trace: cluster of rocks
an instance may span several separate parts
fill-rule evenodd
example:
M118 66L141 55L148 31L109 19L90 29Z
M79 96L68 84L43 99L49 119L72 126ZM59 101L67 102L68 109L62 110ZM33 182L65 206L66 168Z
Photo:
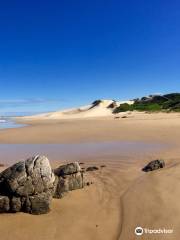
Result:
M33 214L43 214L49 212L50 208L51 201L53 197L57 198L61 198L64 194L71 190L74 190L79 188L83 188L84 184L83 178L83 174L80 167L78 163L73 163L61 166L53 171L47 158L43 156L36 156L23 161L19 162L8 168L0 173L0 212L20 212L20 211Z
M53 170L50 165L49 160L45 157L39 155L17 163L0 173L0 213L11 212L20 212L20 211L33 214L42 214L46 213L50 211L50 206L52 198L61 198L68 192L73 190L82 188L86 185L93 184L90 181L85 183L83 172L84 173L79 164L76 162L63 165ZM163 160L154 160L147 164L142 170L146 172L155 170L166 166ZM99 169L99 168L95 166L91 166L87 168L86 167L86 171L95 171ZM105 165L101 165L101 167L105 167Z
M141 170L145 172L153 171L158 169L163 168L165 167L165 163L164 160L154 160L150 162Z

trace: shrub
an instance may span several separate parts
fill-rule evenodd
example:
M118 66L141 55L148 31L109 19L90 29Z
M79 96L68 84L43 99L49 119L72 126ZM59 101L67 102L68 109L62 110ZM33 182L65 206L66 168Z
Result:
M121 112L132 111L133 110L131 106L133 106L126 103L125 103L123 104L122 104L118 107L114 109L113 113L117 113Z
M137 110L138 111L144 111L149 112L165 110L169 112L169 111L173 111L180 112L180 93L170 93L172 94L167 94L162 96L160 95L145 97L144 97L140 99L135 99L135 100L134 104L130 105L126 103L122 104L113 111L113 113L117 113L122 112Z

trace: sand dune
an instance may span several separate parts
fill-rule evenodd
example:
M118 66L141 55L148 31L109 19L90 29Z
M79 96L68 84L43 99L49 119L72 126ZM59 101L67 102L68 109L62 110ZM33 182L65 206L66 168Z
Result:
M94 101L92 104L85 106L84 106L77 108L69 109L61 111L52 112L50 113L40 114L32 116L28 116L20 118L20 119L25 120L36 120L59 119L75 119L90 118L99 117L112 116L113 114L113 109L116 107L111 106L112 103L116 105L113 106L118 106L123 103L127 102L127 103L131 104L134 102L132 101L123 101L105 100L96 100L98 101Z

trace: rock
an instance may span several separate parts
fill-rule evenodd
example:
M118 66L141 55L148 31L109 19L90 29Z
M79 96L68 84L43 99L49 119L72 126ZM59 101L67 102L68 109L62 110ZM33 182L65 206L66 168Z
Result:
M0 174L0 195L6 196L10 202L8 211L12 212L16 212L23 211L31 213L38 214L44 213L49 211L50 198L49 196L53 194L54 188L55 177L47 158L43 156L36 156L23 161L19 162L8 168L1 173ZM38 211L38 207L34 206L40 206Z
M25 161L22 161L15 164L1 173L0 176L0 192L3 191L9 195L23 196L32 195L48 191L51 189L53 189L53 185L55 178L50 166L49 162L47 158L43 156L36 156L31 158L30 158ZM1 188L1 184L5 185L6 186L4 190Z
M95 166L91 166L87 168L86 171L95 171L99 170L99 168Z
M77 189L83 188L84 186L83 171L82 173L81 168L77 162L73 163L61 166L58 168L54 170L54 175L55 173L56 178L54 186L54 192L53 197L56 198L61 198L69 191L71 191Z
M102 165L99 167L103 168L107 166L106 165Z
M84 182L83 173L80 166L77 162L72 163L61 166L53 171L52 171L51 167L47 158L43 156L36 156L23 161L19 162L8 168L0 173L0 212L20 212L20 211L32 214L44 214L50 212L50 204L53 196L57 198L63 197L67 192L84 187Z
M54 170L54 174L57 176L61 176L73 174L79 172L80 172L81 168L79 164L77 163L79 162L73 162L75 163L71 163L64 165L63 165L58 168Z
M165 164L164 160L154 160L150 162L141 170L146 172L150 171L157 170L157 169L165 167Z
M9 211L10 207L10 202L8 197L6 196L0 196L0 213L4 213Z
M89 186L93 184L93 182L86 182L86 185Z

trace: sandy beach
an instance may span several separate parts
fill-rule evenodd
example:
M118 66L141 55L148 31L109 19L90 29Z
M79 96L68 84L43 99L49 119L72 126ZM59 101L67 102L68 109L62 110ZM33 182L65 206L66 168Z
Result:
M45 143L63 143L84 142L111 141L120 140L151 141L155 141L175 143L177 138L179 137L179 131L180 121L179 123L180 113L156 113L146 114L135 112L137 113L121 114L119 118L115 119L114 116L106 117L98 117L82 119L69 119L63 120L38 118L34 120L24 119L18 118L17 121L24 124L28 124L28 126L26 127L10 129L5 129L1 130L0 139L0 143ZM127 118L120 118L123 116L127 116Z
M52 211L46 215L36 216L23 213L11 214L0 214L1 223L0 230L2 239L7 240L30 240L34 239L43 240L69 240L73 239L78 240L106 240L159 239L163 240L166 239L177 240L180 235L179 225L180 207L179 200L180 194L179 181L180 161L179 163L180 149L180 114L176 113L156 113L152 114L138 113L132 113L130 114L123 114L128 118L118 118L116 119L112 116L86 119L52 120L23 120L23 123L28 123L28 126L16 129L4 129L0 131L0 144L69 144L90 142L97 143L116 141L126 141L159 144L157 148L148 151L142 149L128 150L128 155L119 151L119 155L111 151L107 154L100 153L94 156L82 155L81 160L88 166L93 164L97 166L105 163L106 167L95 172L89 173L89 177L93 180L94 184L83 189L70 192L67 196L59 200L53 200ZM150 161L161 157L166 163L166 168L148 173L141 172L141 168ZM138 225L144 228L155 229L164 228L173 230L173 234L145 234L139 237L134 234L134 230ZM51 161L52 166L58 166L61 162L61 157L57 155L57 161ZM6 157L4 152L0 158L0 163ZM17 161L16 156L11 156Z
M0 81L1 85L0 104L0 240L180 240L180 69L180 1L80 1L1 1L0 14Z

